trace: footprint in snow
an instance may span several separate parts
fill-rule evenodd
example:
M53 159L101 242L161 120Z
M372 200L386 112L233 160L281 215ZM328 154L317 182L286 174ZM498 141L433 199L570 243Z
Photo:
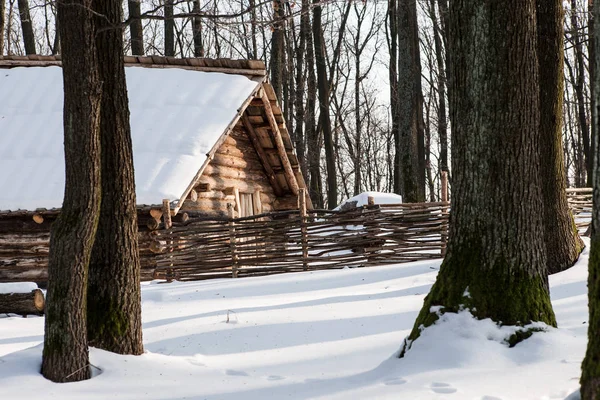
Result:
M193 360L188 360L190 364L194 365L195 366L203 367L207 366L203 363L196 360L195 360L191 359Z
M457 389L453 388L450 384L439 382L432 382L430 386L431 390L436 393L441 394L449 394L457 392Z
M276 381L285 379L285 377L276 375L271 375L267 377L267 380L272 381Z
M404 379L400 377L398 377L396 378L386 379L384 382L385 385L401 385L407 383L407 380Z
M241 371L228 369L225 371L226 375L235 376L249 376L247 372Z

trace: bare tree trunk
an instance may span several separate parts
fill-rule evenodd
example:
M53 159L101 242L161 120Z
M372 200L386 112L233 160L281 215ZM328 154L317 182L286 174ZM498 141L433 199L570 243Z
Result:
M99 223L90 263L88 280L87 325L88 339L91 345L114 353L142 355L140 265L137 238L138 234L134 172L127 92L123 54L123 29L105 29L98 34L96 39L100 78L103 83L103 91L100 121L102 185L102 197ZM97 19L98 29L109 28L119 23L123 19L120 0L94 0L94 11L107 17Z
M581 400L594 400L600 398L600 356L600 315L599 311L600 307L600 157L594 157L593 182L594 180L592 222L591 229L591 245L588 269L589 270L588 281L589 314L588 335L588 342L586 354L582 364L581 387ZM594 64L594 70L598 71L600 67L600 24L596 23L600 20L600 2L596 1L593 5L593 15L596 22L593 27L594 58L589 61ZM592 114L595 118L592 123L598 128L600 121L599 117L600 95L600 76L595 73L593 82L594 104L596 108ZM599 149L597 141L594 150L596 156Z
M164 11L165 20L164 21L164 36L165 56L174 56L175 54L174 21L173 17L174 7L174 0L165 0Z
M65 196L60 216L52 226L49 261L46 318L42 370L44 377L55 382L67 382L84 380L90 377L86 329L86 291L88 268L98 220L101 197L99 121L101 102L101 86L97 69L97 60L91 0L73 1L58 1L58 16L60 23L63 50L62 57L64 88L64 107L63 111L65 164L66 179L65 186Z
M562 152L562 116L564 84L564 66L563 61L564 35L563 26L564 16L562 0L536 0L537 8L537 20L538 56L540 68L539 75L540 107L540 129L541 179L544 208L544 236L548 258L548 273L556 273L570 267L577 259L583 247L568 206L565 189L566 185Z
M448 136L446 102L446 66L444 62L442 39L443 34L441 31L435 11L435 0L429 0L429 10L433 26L433 31L435 51L436 63L438 74L437 82L438 104L438 123L437 125L440 144L440 150L439 169L442 171L448 171Z
M585 77L585 68L582 39L579 26L576 12L577 6L576 0L571 0L571 28L572 30L571 35L573 42L576 60L576 79L574 82L574 87L577 98L578 108L578 119L582 136L583 149L586 175L591 177L592 173L592 155L590 149L590 137L586 111L586 105L584 92L586 84Z
M202 31L202 18L198 15L199 16L194 16L192 20L193 26L194 53L194 57L204 57L205 54L204 47ZM193 13L199 13L201 8L200 5L200 0L193 0Z
M400 172L400 154L401 138L398 123L398 104L399 100L398 85L398 7L397 0L388 0L388 5L387 16L389 25L388 42L388 47L390 56L389 69L390 93L390 106L391 112L392 134L394 141L394 152L393 165L391 169L393 180L393 191L398 194L402 194L402 177Z
M329 89L326 68L325 47L323 38L321 17L322 11L320 4L320 0L313 0L313 36L315 57L317 74L317 85L319 97L319 120L323 135L324 142L327 173L327 190L328 208L333 210L337 205L338 194L334 147L329 112Z
M398 89L397 110L397 114L399 134L399 147L395 148L399 154L395 168L395 175L402 177L394 180L401 183L401 192L406 202L420 202L425 201L425 178L423 114L423 99L421 91L421 73L417 24L416 0L400 0L398 6Z
M307 72L307 97L306 110L305 129L307 141L307 147L308 165L310 176L309 188L311 198L316 208L324 208L324 204L320 166L321 145L316 127L316 109L317 87L315 71L315 61L312 32L308 31L306 36L307 42L307 58L306 62ZM309 0L302 0L302 6L303 14L309 15L310 7ZM307 18L306 23L310 23Z
M144 49L143 30L142 21L140 17L141 13L141 4L140 0L128 0L128 6L129 18L133 18L129 27L131 39L131 50L133 55L144 55Z
M36 54L36 49L35 38L33 30L33 25L30 14L30 10L28 0L18 0L18 4L20 17L23 36L24 43L26 54Z
M52 53L53 55L60 54L61 52L61 46L60 35L59 22L58 18L56 18L55 25L55 33L54 40L52 48Z
M5 25L5 7L6 3L5 0L0 0L0 55L4 55L4 33L6 28Z
M296 64L296 82L295 111L294 115L295 121L295 132L294 136L296 149L298 156L301 169L303 176L308 177L308 167L306 159L305 139L303 126L305 118L304 98L306 77L305 74L305 58L307 38L310 36L310 17L309 13L305 13L303 8L300 20L300 32L295 52Z
M449 50L451 55L451 102L453 186L452 209L447 253L435 283L427 297L404 348L405 352L420 334L423 326L428 327L439 318L432 307L441 306L441 312L456 312L466 308L478 319L488 318L506 325L524 325L538 320L556 327L556 321L550 300L546 267L547 261L543 235L543 206L540 177L539 130L540 119L535 0L509 1L452 0L450 8ZM522 338L514 336L508 340L514 345Z
M270 60L269 64L271 83L278 99L282 100L283 80L284 45L283 19L285 15L285 11L283 7L282 0L273 0L273 28L271 44Z

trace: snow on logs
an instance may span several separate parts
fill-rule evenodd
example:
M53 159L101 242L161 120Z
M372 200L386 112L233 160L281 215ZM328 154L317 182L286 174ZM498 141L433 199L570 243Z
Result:
M4 283L0 285L0 314L9 313L23 315L39 315L43 314L45 305L44 293L39 289L35 283Z

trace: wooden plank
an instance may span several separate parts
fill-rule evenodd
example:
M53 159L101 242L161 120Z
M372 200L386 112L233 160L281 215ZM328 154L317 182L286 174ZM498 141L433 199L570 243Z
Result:
M283 165L286 179L293 194L297 196L299 192L299 187L286 151L278 125L273 114L273 110L271 106L270 101L265 91L263 91L261 96L265 109L267 118L271 126L277 150L278 150L279 156Z
M283 192L281 187L277 181L272 167L268 160L266 153L259 140L251 122L249 121L248 117L244 115L242 118L242 121L258 155L265 170L266 176L273 188L274 193L278 196L282 196Z

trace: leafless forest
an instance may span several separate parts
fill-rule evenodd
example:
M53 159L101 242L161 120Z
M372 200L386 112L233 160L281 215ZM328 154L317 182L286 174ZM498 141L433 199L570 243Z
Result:
M401 193L409 201L437 201L440 197L440 171L448 170L452 179L449 153L451 147L446 72L447 0L289 0L143 0L124 2L126 53L132 55L153 55L182 57L241 58L262 59L268 67L271 81L276 90L316 207L332 207L342 199L367 190ZM590 114L589 62L591 47L588 38L589 4L582 0L566 0L565 5L565 74L563 139L569 186L590 186L591 152L594 134ZM53 1L35 0L3 0L0 4L0 51L3 55L60 54L60 39L56 34L56 7Z

